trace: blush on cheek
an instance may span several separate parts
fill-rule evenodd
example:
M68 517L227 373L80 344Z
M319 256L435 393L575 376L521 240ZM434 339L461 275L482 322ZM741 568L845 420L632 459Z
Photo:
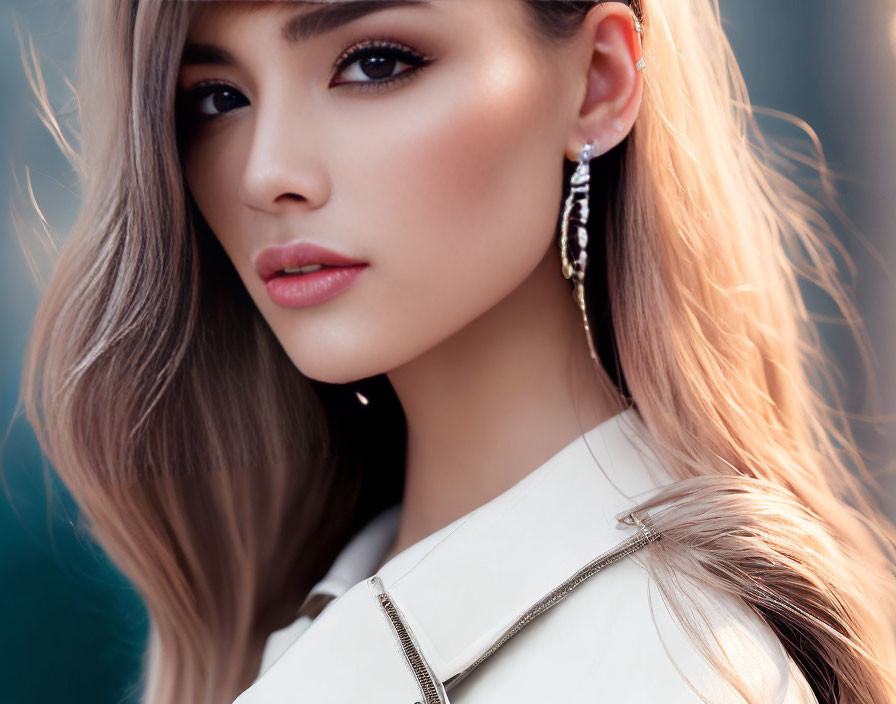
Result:
M558 111L544 109L546 105L556 104L544 74L528 60L507 51L495 52L442 93L437 112L427 124L427 157L420 165L419 179L415 185L418 193L457 228L455 244L482 255L482 225L491 223L508 233L532 231L550 234L561 193L553 186L560 174L563 152L548 135L558 132ZM425 187L434 189L430 194L419 193ZM533 247L544 246L544 242L532 242Z
M539 86L527 73L528 66L513 58L497 55L471 77L476 82L458 81L457 90L439 105L438 119L433 121L428 142L433 164L437 165L443 176L445 185L454 184L465 192L482 194L488 192L517 165L527 140L537 128L537 115L533 111Z

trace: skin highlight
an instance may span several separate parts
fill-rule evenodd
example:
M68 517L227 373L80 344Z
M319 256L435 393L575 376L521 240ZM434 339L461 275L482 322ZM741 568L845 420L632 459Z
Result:
M178 80L182 91L212 80L226 85L228 103L205 99L198 107L219 115L193 126L184 156L185 177L196 204L231 260L254 303L297 368L312 379L338 384L386 373L400 400L409 426L402 516L397 538L385 560L506 490L583 432L617 413L622 401L589 357L580 314L560 273L560 254L554 242L563 157L574 161L587 140L602 154L627 137L641 104L642 81L634 66L640 55L631 15L622 3L608 3L592 14L571 41L534 52L523 5L516 0L433 0L418 6L386 8L322 35L293 44L282 38L281 25L297 13L296 4L216 3L196 15L187 43L219 46L237 58L233 66L185 65ZM302 309L279 308L268 296L252 262L264 246L309 241L370 264L348 290L324 304ZM422 67L394 64L403 81L380 88L355 62L334 76L329 61L358 38L381 36L428 59Z

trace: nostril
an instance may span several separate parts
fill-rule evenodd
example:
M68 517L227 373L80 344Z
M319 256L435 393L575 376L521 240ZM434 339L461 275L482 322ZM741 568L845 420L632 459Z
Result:
M306 200L305 198L297 194L293 193L286 193L280 195L275 201L279 201L283 199L293 201L298 201L300 202Z

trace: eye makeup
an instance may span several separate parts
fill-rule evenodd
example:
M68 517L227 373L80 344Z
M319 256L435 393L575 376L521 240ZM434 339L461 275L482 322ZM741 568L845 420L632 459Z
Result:
M333 64L329 87L367 92L386 89L404 83L420 70L432 63L433 59L400 42L385 37L371 37L355 41L338 55ZM182 119L206 122L219 119L239 108L249 104L248 99L236 88L229 83L218 80L206 80L179 91L178 102ZM355 65L359 65L356 73L371 80L333 81ZM393 75L394 71L402 63L408 67Z
M368 68L376 68L384 66L389 66L391 62L397 60L412 67L397 75L370 81L331 83L331 86L370 84L377 88L395 83L431 63L433 59L420 53L401 43L389 39L377 38L370 38L357 41L339 55L334 63L334 78L341 74L349 67L355 63L379 57L388 57L386 63L374 61Z

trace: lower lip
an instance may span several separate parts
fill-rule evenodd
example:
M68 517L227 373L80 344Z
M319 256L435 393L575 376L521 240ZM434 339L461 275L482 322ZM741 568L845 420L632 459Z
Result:
M286 307L299 308L317 305L330 300L349 287L368 265L362 265L328 268L309 273L274 277L266 283L266 290L275 304Z

